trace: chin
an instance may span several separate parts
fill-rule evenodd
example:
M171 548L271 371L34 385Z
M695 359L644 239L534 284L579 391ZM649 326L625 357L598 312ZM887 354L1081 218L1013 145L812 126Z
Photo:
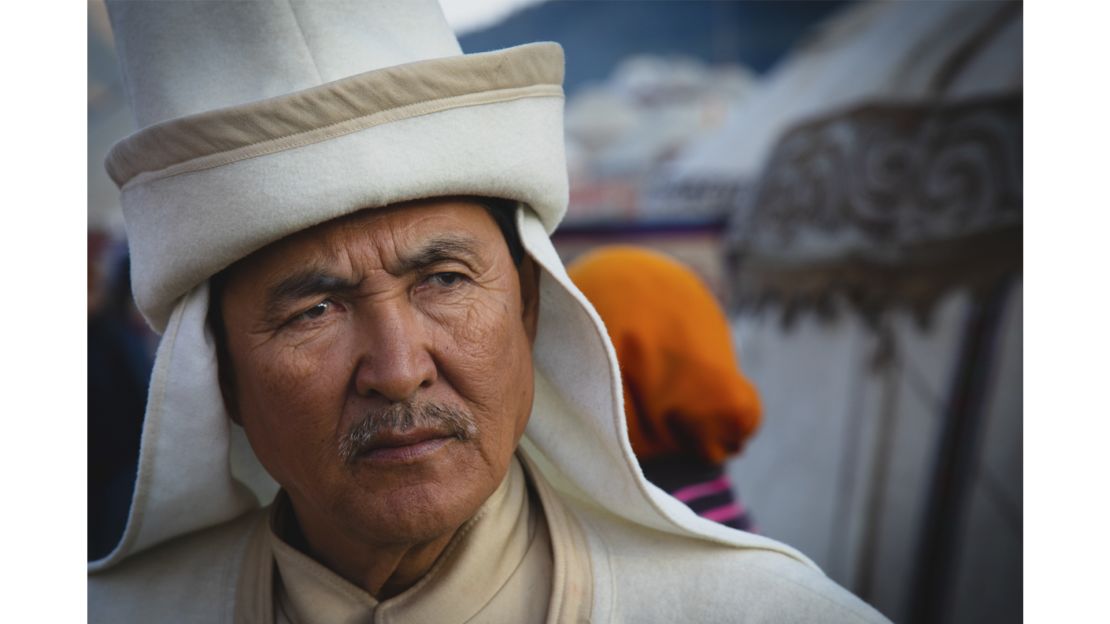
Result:
M453 532L472 517L493 492L498 484L494 484L488 491L471 489L465 490L440 482L433 481L392 488L384 492L364 493L341 513L348 518L358 518L352 529L365 535L369 541L403 543L418 543L432 541ZM474 487L474 480L466 484Z

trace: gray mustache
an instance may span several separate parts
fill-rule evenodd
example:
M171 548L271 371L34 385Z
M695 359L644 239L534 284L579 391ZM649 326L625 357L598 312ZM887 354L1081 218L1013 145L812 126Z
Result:
M477 435L478 429L475 419L469 412L458 408L430 403L417 404L406 402L391 405L385 409L369 413L346 433L340 442L339 451L341 458L347 463L353 462L360 453L376 444L380 436L385 432L406 431L415 428L427 428L443 430L463 441L471 439Z

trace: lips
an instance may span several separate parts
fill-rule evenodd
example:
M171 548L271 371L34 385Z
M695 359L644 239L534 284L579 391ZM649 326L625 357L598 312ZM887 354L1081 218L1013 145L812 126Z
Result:
M452 433L437 429L418 428L401 431L384 431L360 449L356 457L357 461L376 463L410 463L421 460L434 453L457 437Z

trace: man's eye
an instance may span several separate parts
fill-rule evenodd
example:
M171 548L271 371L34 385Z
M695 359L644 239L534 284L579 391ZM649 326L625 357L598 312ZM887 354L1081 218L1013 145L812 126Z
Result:
M320 302L296 316L292 319L293 321L312 320L319 318L329 311L334 304L330 301L326 300Z
M452 288L458 285L467 278L460 273L454 272L439 272L428 277L428 281L434 285L445 288Z

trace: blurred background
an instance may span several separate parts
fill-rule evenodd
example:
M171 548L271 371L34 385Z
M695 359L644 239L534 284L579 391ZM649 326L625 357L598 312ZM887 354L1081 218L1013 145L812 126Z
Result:
M1008 622L1022 619L1022 3L997 1L820 2L440 0L467 53L544 40L558 41L566 51L566 132L571 207L554 240L565 262L601 245L624 242L659 250L690 265L712 289L726 312L742 369L757 389L763 405L763 425L726 469L762 533L800 548L831 577L898 622ZM150 364L156 344L129 301L125 234L116 191L102 165L110 145L135 130L122 90L103 1L88 1L89 557L119 534L130 491Z

